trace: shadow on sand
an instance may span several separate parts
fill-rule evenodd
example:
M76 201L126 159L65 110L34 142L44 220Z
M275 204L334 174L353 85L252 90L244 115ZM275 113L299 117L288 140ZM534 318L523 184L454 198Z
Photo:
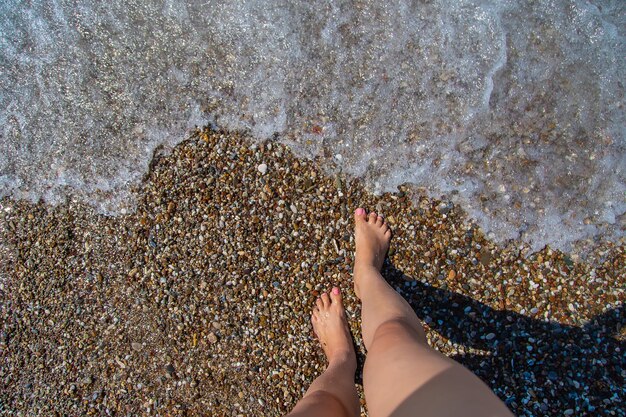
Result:
M617 338L626 320L621 306L596 317L582 328L534 319L509 311L499 311L466 296L430 286L405 275L391 264L385 264L383 275L411 305L420 319L444 337L468 350L472 348L482 352L459 354L449 356L471 370L490 386L515 414L520 416L601 415L626 415L624 404L626 389L624 382L626 375L626 344Z

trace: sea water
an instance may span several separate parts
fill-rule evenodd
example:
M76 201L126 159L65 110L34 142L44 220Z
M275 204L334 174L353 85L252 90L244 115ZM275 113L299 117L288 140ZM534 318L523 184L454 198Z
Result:
M130 189L141 182L156 148L170 148L187 137L191 127L210 123L223 128L248 131L256 140L273 138L289 145L299 157L317 157L325 168L361 178L372 192L394 191L402 183L413 183L431 196L457 202L494 240L526 242L535 250L547 245L566 250L581 241L623 238L626 225L626 155L624 106L626 1L536 0L383 1L179 0L63 0L29 1L5 0L0 3L0 195L58 204L72 197L92 204L102 213L114 215L133 210L135 197Z

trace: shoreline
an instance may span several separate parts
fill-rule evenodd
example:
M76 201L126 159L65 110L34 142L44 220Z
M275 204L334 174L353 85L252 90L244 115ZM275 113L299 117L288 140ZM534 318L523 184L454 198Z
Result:
M594 267L547 248L525 258L514 248L501 248L485 238L480 230L465 221L459 207L441 207L438 201L422 197L413 205L416 189L378 196L369 195L355 179L346 183L323 174L312 161L296 159L284 145L268 142L252 146L241 134L204 131L153 161L139 196L135 213L114 218L96 214L93 209L74 202L54 207L2 199L0 238L3 242L0 295L2 319L0 403L9 411L27 411L36 415L60 413L201 415L209 411L217 415L281 415L292 407L325 363L308 321L315 296L336 283L342 287L361 366L364 354L358 324L359 307L350 285L353 242L350 213L359 205L383 213L395 232L384 275L411 304L426 325L430 343L476 372L518 414L574 409L576 415L591 415L601 407L618 409L625 393L619 383L620 352L607 350L624 342L622 305L626 297L626 247L608 244L608 253ZM525 363L508 367L508 360Z

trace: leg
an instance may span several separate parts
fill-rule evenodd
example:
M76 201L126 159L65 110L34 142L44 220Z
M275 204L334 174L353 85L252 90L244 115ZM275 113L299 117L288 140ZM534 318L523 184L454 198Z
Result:
M426 343L426 338L421 323L408 303L385 281L380 272L391 238L391 231L381 216L371 213L366 217L364 209L358 209L355 216L356 226L356 252L354 270L354 281L355 293L362 303L362 334L365 347L369 351L376 329L386 321L395 320L403 320L413 329L420 340Z
M360 407L354 381L356 366L356 358L339 288L334 287L330 295L323 293L316 303L311 319L314 330L321 343L329 364L325 372L313 382L302 399L298 402L288 417L305 416L353 417L360 415Z
M372 212L368 217L362 208L355 211L356 233L356 252L354 272L355 292L362 302L362 327L363 339L368 352L364 370L364 388L369 412L372 417L387 416L397 417L415 415L418 411L420 416L512 416L505 405L490 391L488 387L467 369L428 346L421 323L408 303L392 289L379 272L391 240L391 232L381 217Z

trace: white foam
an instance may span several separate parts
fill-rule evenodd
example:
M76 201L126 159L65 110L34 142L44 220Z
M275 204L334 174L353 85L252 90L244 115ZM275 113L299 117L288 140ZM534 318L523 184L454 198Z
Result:
M624 236L625 154L623 94L626 4L622 1L486 1L377 2L254 0L232 2L187 0L106 2L61 0L24 2L13 0L0 3L0 194L57 204L70 196L90 202L101 212L115 215L133 208L134 200L130 187L139 183L157 146L168 148L185 138L188 128L209 122L225 128L248 130L257 140L277 136L302 157L319 157L325 167L362 177L373 192L393 191L404 182L416 183L436 198L443 194L464 207L470 216L499 241L521 239L537 249L546 244L566 250L577 241L602 237L614 240Z

